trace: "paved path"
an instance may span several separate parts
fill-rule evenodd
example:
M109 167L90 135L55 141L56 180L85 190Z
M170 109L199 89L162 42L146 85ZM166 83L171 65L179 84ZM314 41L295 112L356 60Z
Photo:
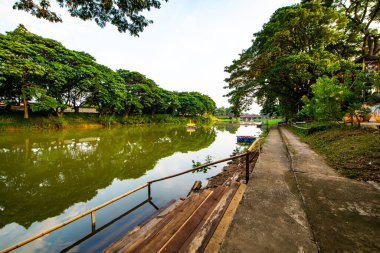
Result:
M340 176L326 164L322 157L318 155L286 129L273 128L270 132L249 182L243 199L239 206L222 246L221 252L380 252L380 190L367 183L344 178Z

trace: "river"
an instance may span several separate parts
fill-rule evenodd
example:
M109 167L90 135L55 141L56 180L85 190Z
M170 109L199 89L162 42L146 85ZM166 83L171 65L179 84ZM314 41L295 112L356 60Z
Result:
M45 131L0 132L0 250L26 239L141 185L151 180L170 175L192 168L192 161L203 163L209 155L214 161L228 157L239 147L236 143L236 134L260 135L261 130L253 126L243 126L228 124L219 124L212 127L199 128L192 132L187 132L184 127L163 125L142 126L108 129ZM16 250L14 252L55 252L63 250L74 252L99 252L115 240L155 212L154 206L147 203L125 216L120 215L147 199L147 190L143 189L96 212L96 224L98 228L106 224L116 217L121 216L119 220L75 246L78 240L91 233L91 222L88 216ZM222 163L206 172L191 173L168 180L162 181L152 185L152 202L158 207L163 207L170 201L186 195L195 180L202 180L204 187L208 178L219 173L226 163Z

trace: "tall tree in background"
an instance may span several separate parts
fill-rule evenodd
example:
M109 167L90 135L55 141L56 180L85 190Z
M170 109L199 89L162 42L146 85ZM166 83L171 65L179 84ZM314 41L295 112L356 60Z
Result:
M346 17L332 8L323 6L317 3L310 2L278 9L258 33L254 34L254 39L251 47L243 51L239 58L225 69L231 76L225 80L228 84L230 101L233 105L235 115L239 114L242 109L248 108L254 97L265 109L276 108L282 115L290 117L298 112L302 106L301 101L302 95L308 95L310 91L310 85L320 76L327 72L328 65L340 60L340 56L333 50L328 49L333 48L348 36L344 33L347 22Z
M31 35L25 28L25 27L21 25L16 29L6 35L0 34L0 70L1 92L9 99L17 99L18 97L22 97L24 108L24 117L25 119L29 118L28 102L30 98L29 90L38 86L38 80L46 74L46 69L44 65L44 59L40 57L35 47L28 42Z
M0 101L12 105L24 105L24 117L28 118L29 107L34 111L42 111L55 114L59 117L63 115L64 110L69 107L73 108L79 113L79 107L84 105L97 108L101 115L122 114L126 117L131 114L139 115L144 114L165 114L178 115L179 111L184 115L201 115L213 113L215 109L215 102L209 97L198 92L183 93L185 98L180 101L181 93L168 91L160 87L152 80L140 73L126 70L114 71L96 62L92 55L67 49L59 42L30 33L24 26L21 25L12 32L8 32L6 35L0 34Z
M99 1L95 0L55 0L54 2L58 3L60 7L66 9L72 17L77 17L83 20L94 20L100 27L104 27L108 23L115 25L120 32L124 32L129 31L131 35L138 36L139 33L143 31L146 26L153 22L145 18L141 13L141 12L155 8L160 8L162 1L168 2L165 0L103 0ZM14 3L13 7L14 9L23 10L39 18L45 19L51 22L62 22L61 17L55 12L51 8L50 0L19 0Z
M380 36L378 29L380 20L380 1L376 0L310 0L304 0L301 2L312 2L321 3L326 6L333 8L347 16L349 22L347 27L348 39L341 43L342 53L343 54L356 49L361 55L378 55L380 52L379 42ZM358 38L361 44L359 48L354 48L353 45Z

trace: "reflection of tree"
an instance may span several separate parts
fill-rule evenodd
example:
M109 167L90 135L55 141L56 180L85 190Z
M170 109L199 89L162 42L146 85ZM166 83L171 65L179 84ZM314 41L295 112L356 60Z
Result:
M170 127L135 127L106 130L94 130L45 133L37 133L29 136L20 134L1 137L0 154L1 167L0 172L0 228L14 221L26 228L36 221L41 221L59 214L75 203L87 201L95 196L97 190L108 186L116 178L121 180L140 177L153 168L158 160L171 155L176 152L182 152L195 151L208 146L214 141L216 135L214 130L201 128L191 135L186 134L186 128Z
M226 131L232 134L235 134L240 126L241 125L226 123L227 124L223 123L219 123L221 124L216 124L215 127L217 130L222 131Z

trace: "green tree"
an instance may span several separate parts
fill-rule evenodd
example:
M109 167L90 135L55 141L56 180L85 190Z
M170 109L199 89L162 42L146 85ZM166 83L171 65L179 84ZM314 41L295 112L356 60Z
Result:
M348 38L340 43L339 48L341 50L341 54L345 55L347 53L354 52L364 55L378 55L380 52L379 41L380 35L378 30L380 19L380 2L376 0L353 0L349 1L343 0L328 0L320 1L318 0L313 2L321 3L327 6L331 6L348 17L349 23L347 27ZM302 1L304 2L311 2L310 1Z
M123 79L115 72L108 68L102 65L96 65L97 72L92 81L90 87L90 95L86 99L86 103L97 107L101 115L114 114L119 111L123 109L123 102L126 98L125 87L123 83Z
M254 39L251 47L243 51L239 58L225 69L231 75L226 80L231 91L226 95L230 97L230 102L233 106L235 115L248 108L254 99L266 108L277 107L281 114L288 117L294 116L302 107L302 96L310 94L310 85L326 72L328 65L340 59L339 55L328 49L346 38L345 30L347 21L344 15L331 8L315 3L305 3L278 9L272 16L269 22L264 25L263 29L254 35Z
M83 20L94 20L100 27L104 27L108 22L118 28L119 32L124 32L129 31L131 35L137 36L148 25L153 22L145 18L141 13L152 8L160 8L162 0L106 0L101 1L89 0L85 1L81 0L56 0L60 7L66 9L72 17L77 17ZM38 18L42 18L52 22L62 22L62 20L58 14L51 10L51 5L49 0L17 0L13 6L14 9L23 10Z
M46 69L44 66L44 59L40 57L36 49L27 41L27 37L32 35L26 30L24 26L20 25L17 29L5 35L0 34L0 68L1 84L2 96L9 98L22 97L24 108L24 117L25 119L29 118L28 102L30 98L30 91L29 94L26 90L38 87L39 79L46 74Z
M153 115L158 113L175 115L183 107L183 114L200 115L213 113L215 109L215 102L209 97L198 92L186 93L189 100L181 106L180 93L168 91L159 87L154 81L139 73L126 70L113 71L105 66L98 64L92 56L86 53L67 49L59 42L38 36L27 31L25 27L21 25L14 31L0 36L0 99L24 104L25 118L28 118L28 103L33 102L30 107L34 111L54 112L58 116L62 116L64 111L68 107L74 107L76 112L81 105L93 106L97 108L101 115L122 114L126 117L132 113L137 114L148 114Z
M331 71L330 75L326 75L317 79L317 82L311 86L312 90L312 97L310 98L304 96L303 101L305 105L303 108L302 113L320 120L341 120L344 114L349 114L353 120L353 117L365 116L367 112L364 105L370 97L372 87L375 86L380 87L378 73L372 73L367 70L362 70L353 63L348 61L340 64L333 65L330 69Z

